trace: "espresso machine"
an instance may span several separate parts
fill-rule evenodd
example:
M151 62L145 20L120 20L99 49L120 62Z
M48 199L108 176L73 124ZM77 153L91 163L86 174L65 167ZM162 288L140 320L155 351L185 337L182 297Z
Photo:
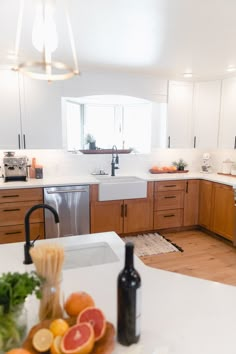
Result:
M203 156L203 160L201 168L201 172L206 173L210 173L211 171L211 157L209 153L204 153Z
M14 156L14 154L5 154L4 158L3 159L4 179L5 182L14 181L27 181L27 176L28 176L27 172L28 162L28 158L25 156Z

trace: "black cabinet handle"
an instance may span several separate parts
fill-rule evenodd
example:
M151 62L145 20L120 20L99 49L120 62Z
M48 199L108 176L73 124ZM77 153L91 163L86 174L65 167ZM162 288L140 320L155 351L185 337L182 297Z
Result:
M196 136L194 136L194 148L196 148Z
M188 181L186 181L186 193L188 193Z
M176 215L172 214L167 214L162 216L166 218L167 217L174 217Z
M16 231L14 232L6 232L5 235L10 235L19 234L23 233L20 231Z
M26 141L25 134L23 134L23 146L25 150L26 148Z
M124 209L124 216L127 217L127 204L125 204Z
M170 148L170 136L168 136L168 148Z
M176 198L176 196L165 196L164 199L169 199Z
M174 184L172 185L165 185L163 186L168 188L169 187L176 187L176 185Z
M4 195L6 196L2 196L2 198L10 198L19 197L19 195Z
M16 208L12 209L5 209L2 211L7 212L11 212L20 211L20 209L19 208Z
M122 203L121 208L121 217L124 217L124 205Z
M20 134L18 134L18 148L21 149L21 143Z

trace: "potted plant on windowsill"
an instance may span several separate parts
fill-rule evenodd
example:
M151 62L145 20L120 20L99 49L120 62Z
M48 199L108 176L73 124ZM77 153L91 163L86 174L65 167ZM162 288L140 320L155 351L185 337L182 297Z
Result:
M172 164L174 167L175 165L178 171L184 171L185 167L187 167L187 163L181 158L177 161L174 161Z
M85 143L88 144L89 144L89 150L96 150L96 141L94 137L92 136L94 135L88 134L87 134L85 139Z

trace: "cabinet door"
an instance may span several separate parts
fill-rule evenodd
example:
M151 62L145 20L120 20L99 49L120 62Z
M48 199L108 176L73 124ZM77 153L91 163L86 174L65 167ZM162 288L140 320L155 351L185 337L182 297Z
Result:
M148 182L147 198L139 199L132 199L124 201L124 233L139 232L153 230L153 198L154 182Z
M192 83L169 81L168 100L168 110L167 129L168 147L175 148L188 148L192 147L191 137L192 121L192 112L193 90L193 85Z
M0 136L0 149L6 150L7 149L19 149L21 128L20 125L20 111L19 90L18 73L12 71L6 70L0 70L0 95L1 99L0 110L1 123Z
M221 88L221 80L215 81L194 83L193 115L194 127L193 134L192 147L197 148L202 148L206 149L213 148L217 148L218 144L218 136L219 124L220 110Z
M188 226L197 225L198 223L198 216L199 196L199 180L186 180L186 185L184 197L184 219L183 224L184 226Z
M236 148L236 118L235 120L236 114L236 79L234 78L232 79L227 79L223 80L222 87L221 115L220 119L219 142L219 148Z
M231 186L215 183L213 191L213 210L212 227L212 231L228 239L232 240L233 238L235 220L234 215L234 194L233 189Z
M91 206L91 233L100 232L115 231L116 233L121 234L123 233L123 201L106 201L102 202L94 202Z
M211 217L212 201L212 197L213 183L208 181L201 180L200 182L199 195L199 225L200 225L208 229L211 229Z
M22 132L25 143L25 148L30 149L62 149L62 131L61 108L62 87L62 83L58 82L49 83L47 82L37 80L33 80L24 76L25 77L21 77L21 102L23 102L22 109Z

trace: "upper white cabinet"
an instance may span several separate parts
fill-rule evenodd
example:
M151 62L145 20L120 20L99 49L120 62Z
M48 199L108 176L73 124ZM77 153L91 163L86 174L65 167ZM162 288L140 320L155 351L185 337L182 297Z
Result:
M18 74L15 72L7 70L0 70L0 95L1 99L0 108L0 119L1 123L0 136L0 149L10 149L14 150L19 148L22 143L21 138L20 104L19 97L19 93Z
M221 86L221 80L216 81L202 82L198 82L194 84L193 112L193 120L192 147L197 148L209 149L212 148L217 148L218 144L219 121L220 113Z
M221 113L220 125L219 144L219 148L234 149L236 148L236 78L231 79L227 79L223 80L222 87Z
M62 82L54 82L50 83L43 81L35 80L25 77L21 77L20 87L21 99L22 130L24 141L24 148L31 149L62 149L62 131L61 108L62 86Z
M190 148L191 146L192 115L193 95L193 83L170 81L168 91L168 99L167 122L167 146L171 148Z

